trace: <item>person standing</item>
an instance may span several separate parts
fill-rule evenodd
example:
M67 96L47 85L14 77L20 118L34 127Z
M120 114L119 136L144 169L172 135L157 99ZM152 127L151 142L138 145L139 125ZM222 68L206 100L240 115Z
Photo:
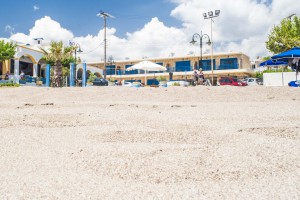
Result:
M197 70L195 67L193 77L194 85L197 85L198 83L198 77L199 79L198 75Z
M23 78L25 74L23 73L25 72L21 71L20 76L21 80Z
M203 85L204 79L204 74L202 70L202 68L200 68L198 72L199 84L202 85Z

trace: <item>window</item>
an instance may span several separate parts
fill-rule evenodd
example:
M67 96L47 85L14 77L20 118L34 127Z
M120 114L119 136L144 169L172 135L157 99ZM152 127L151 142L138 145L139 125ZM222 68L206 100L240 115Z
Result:
M176 66L175 68L176 72L192 71L191 69L191 65L190 61L178 61L176 62Z
M221 70L232 69L237 69L239 68L238 63L238 59L236 58L223 58L225 59L220 59L220 65L219 69Z
M207 71L211 70L211 59L207 59L209 60L202 60L202 69L203 71ZM214 60L213 58L213 68L215 71L216 67L215 58ZM199 62L201 62L200 60Z

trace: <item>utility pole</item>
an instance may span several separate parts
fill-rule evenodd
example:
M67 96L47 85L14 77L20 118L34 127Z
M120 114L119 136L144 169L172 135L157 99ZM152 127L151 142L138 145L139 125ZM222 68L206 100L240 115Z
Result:
M95 16L102 17L104 20L104 79L106 79L106 73L107 75L106 68L106 53L107 45L106 41L107 43L106 38L106 22L108 17L110 18L114 18L113 16L105 12L101 11Z

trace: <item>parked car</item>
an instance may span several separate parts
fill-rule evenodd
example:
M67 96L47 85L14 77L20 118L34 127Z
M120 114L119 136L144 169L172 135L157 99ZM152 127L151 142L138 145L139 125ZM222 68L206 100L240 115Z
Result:
M262 79L258 78L253 78L249 77L251 78L246 78L242 81L248 84L249 86L262 85L263 85L263 83Z
M223 77L221 78L220 78L219 82L221 86L224 85L239 86L247 86L247 83L243 82L242 81L237 79L238 78L227 77Z
M129 87L135 87L136 88L143 87L143 85L139 82L127 82L125 81L122 86Z
M132 83L131 82L127 82L125 81L122 86L128 87L132 87Z
M108 81L102 78L95 78L94 82L93 80L93 85L98 86L108 86Z

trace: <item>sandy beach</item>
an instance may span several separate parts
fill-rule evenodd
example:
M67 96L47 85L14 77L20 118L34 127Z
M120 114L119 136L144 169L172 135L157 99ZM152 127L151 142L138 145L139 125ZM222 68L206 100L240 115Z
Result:
M139 88L113 87L64 88L40 88L36 87L0 88L0 199L179 199L300 199L300 92L299 88L277 87L199 87Z

